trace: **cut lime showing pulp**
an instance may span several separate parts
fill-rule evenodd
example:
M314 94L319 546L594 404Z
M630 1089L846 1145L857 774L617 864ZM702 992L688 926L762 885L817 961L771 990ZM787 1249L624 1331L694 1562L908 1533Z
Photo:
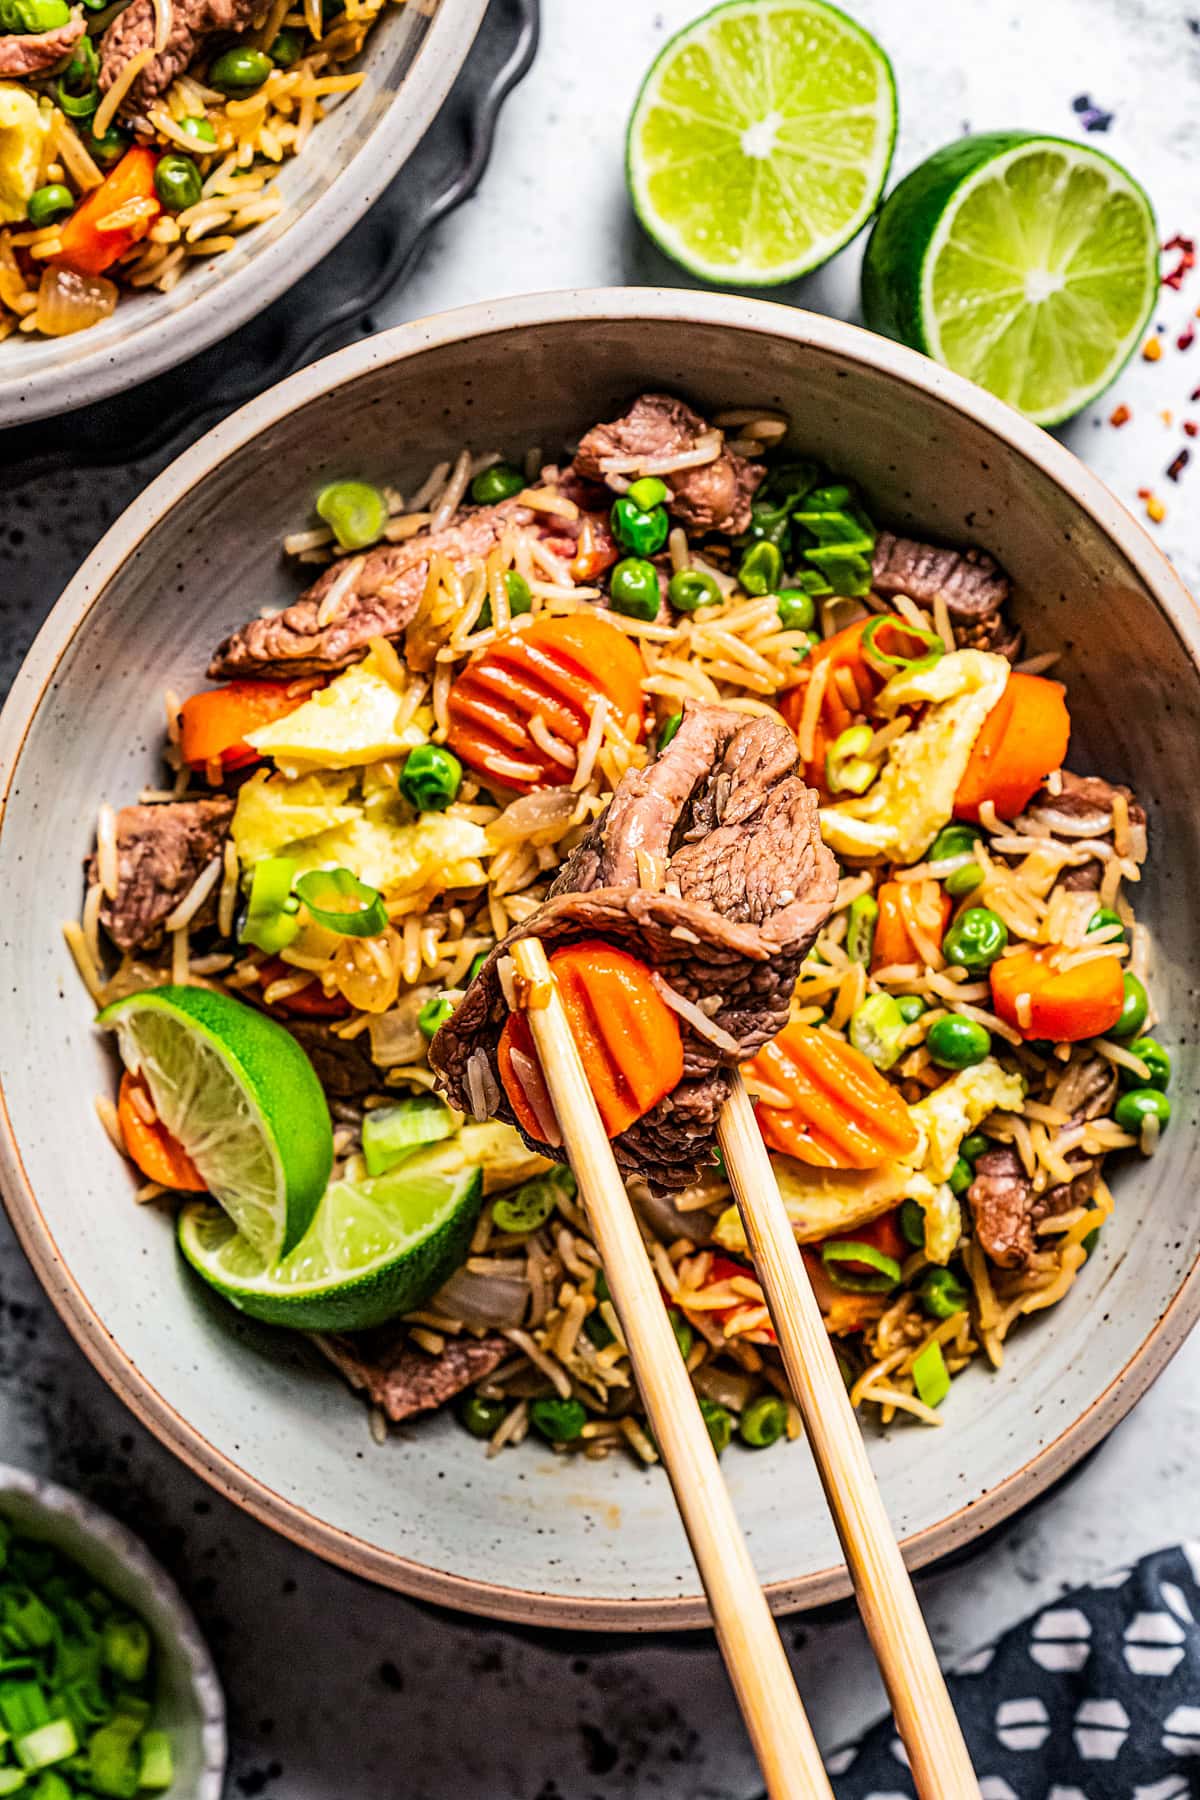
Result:
M440 1157L440 1148L415 1155L380 1177L337 1181L328 1188L304 1240L288 1255L273 1265L236 1231L226 1213L204 1201L189 1203L180 1214L178 1233L182 1252L197 1272L237 1308L268 1323L315 1331L363 1330L419 1306L445 1282L465 1257L482 1198L482 1170L456 1167L455 1160Z
M145 1078L160 1121L185 1149L213 1195L245 1238L271 1260L298 1244L311 1223L332 1167L332 1130L327 1101L310 1061L292 1036L275 1021L221 992L190 986L167 986L127 996L102 1010L97 1022L116 1031L124 1066Z
M1111 383L1141 339L1156 298L1159 279L1158 232L1145 193L1119 165L1090 146L1012 131L965 138L935 153L901 182L885 203L869 239L861 280L866 324L923 351L944 365L974 380L1040 424L1057 424L1081 410Z
M890 164L896 128L895 86L889 61L876 41L842 12L820 0L731 0L689 26L666 45L646 77L631 118L627 142L627 178L634 208L645 229L667 255L706 281L745 286L773 285L793 279L826 262L862 228L876 205Z

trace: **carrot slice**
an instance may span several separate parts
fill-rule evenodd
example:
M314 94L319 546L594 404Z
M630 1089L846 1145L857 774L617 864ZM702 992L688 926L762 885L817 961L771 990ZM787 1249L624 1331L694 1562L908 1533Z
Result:
M192 769L202 770L218 764L224 772L244 767L260 759L258 753L245 739L248 733L297 709L324 681L319 678L286 682L242 680L194 694L180 706L180 746L183 759Z
M757 1114L762 1135L769 1146L815 1166L867 1169L914 1151L919 1137L900 1092L853 1046L807 1025L791 1024L743 1066L749 1078L787 1098L786 1108L759 1102Z
M119 1090L117 1112L125 1147L140 1171L149 1179L169 1188L190 1192L205 1192L207 1186L188 1154L157 1118L148 1086L141 1077L127 1071L123 1074Z
M647 1113L677 1085L683 1074L683 1045L677 1017L652 984L648 970L627 953L598 940L588 940L555 952L549 959L583 1064L606 1129L613 1138ZM522 1074L521 1059L540 1076L536 1050L526 1014L516 1010L505 1022L498 1045L497 1059L501 1080L519 1123L530 1136L546 1141L547 1097L540 1086L530 1095Z
M147 233L162 209L153 183L158 154L147 147L136 145L129 149L100 185L89 192L59 232L61 248L54 260L82 274L100 275Z
M880 883L876 896L879 910L872 950L871 967L873 971L894 964L920 963L922 959L912 939L903 903L904 891L908 887L912 904L921 906L925 895L918 897L914 890L927 884L888 882ZM918 923L924 923L931 941L940 946L953 906L951 898L938 888L937 917L924 918L923 912L918 912Z
M797 685L786 692L779 709L792 730L798 734L809 685L817 669L824 663L828 668L813 746L813 753L805 768L805 781L822 792L827 792L825 755L840 734L858 719L871 713L875 699L888 677L868 662L863 647L863 634L876 615L868 615L851 623L816 646L801 667ZM876 632L877 648L892 654L920 654L924 647L905 627L902 620L889 618Z
M1040 677L1015 672L1009 676L1003 694L986 719L974 745L956 795L954 816L977 823L980 806L991 800L999 818L1013 818L1023 810L1048 773L1061 767L1066 755L1071 731L1063 684Z
M1053 949L1026 950L1002 957L992 965L990 976L994 1008L998 1016L1029 1038L1071 1042L1105 1034L1119 1019L1125 998L1122 962L1115 956L1103 956L1064 970L1053 966Z

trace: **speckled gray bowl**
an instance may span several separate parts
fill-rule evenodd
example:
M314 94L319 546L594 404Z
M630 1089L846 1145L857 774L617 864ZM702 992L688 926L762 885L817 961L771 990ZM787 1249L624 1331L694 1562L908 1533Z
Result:
M0 1511L20 1532L53 1545L93 1575L100 1584L142 1618L151 1630L157 1647L158 1677L155 1724L170 1732L175 1762L175 1780L170 1792L181 1800L221 1800L227 1753L224 1698L215 1667L195 1621L171 1579L134 1534L103 1510L79 1495L12 1466L0 1465Z
M275 186L285 203L279 215L240 237L234 250L194 265L170 293L124 293L111 318L88 331L59 340L13 335L0 348L0 428L67 413L140 383L224 338L282 294L335 246L384 191L430 127L467 56L489 0L437 0L434 6L407 4L387 9L360 59L367 78L356 91L334 104L318 127L305 154L285 164Z
M1158 934L1156 984L1175 1061L1174 1120L1154 1161L1116 1170L1117 1214L1067 1302L1017 1332L1002 1372L976 1367L955 1383L939 1433L901 1425L871 1442L890 1513L916 1565L962 1545L1033 1497L1111 1429L1167 1361L1200 1311L1195 992L1200 985L1200 820L1193 783L1200 732L1200 617L1168 565L1105 488L1056 442L977 389L906 350L845 325L769 304L708 295L628 290L507 300L388 332L306 370L224 422L153 484L104 538L45 624L0 721L0 758L8 799L0 834L0 1067L3 1107L0 1159L10 1214L43 1282L88 1356L141 1419L220 1491L299 1542L369 1577L447 1604L530 1622L628 1628L697 1625L706 1612L664 1477L624 1463L557 1459L539 1445L489 1461L448 1416L372 1444L363 1410L305 1343L255 1328L188 1279L161 1213L131 1205L129 1172L112 1152L90 1104L114 1073L57 927L76 906L98 799L130 797L155 772L164 685L186 692L224 631L294 591L277 543L305 519L314 487L339 474L408 480L459 445L552 448L648 385L678 389L704 407L738 400L786 407L798 442L861 480L879 517L992 549L1016 577L1018 609L1035 647L1063 646L1075 728L1072 765L1133 782L1150 811L1152 855L1141 907ZM805 1445L762 1454L733 1448L722 1461L760 1573L781 1610L828 1601L848 1585Z

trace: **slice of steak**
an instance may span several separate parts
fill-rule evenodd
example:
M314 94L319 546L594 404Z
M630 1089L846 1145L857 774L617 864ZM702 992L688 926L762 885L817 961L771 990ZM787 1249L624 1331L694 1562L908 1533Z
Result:
M120 116L128 120L145 114L148 106L165 94L173 81L187 70L207 40L218 34L241 34L250 26L255 0L172 0L170 27L165 47L140 71L119 105ZM109 25L100 43L99 87L106 93L134 57L155 44L156 16L153 0L133 0Z
M1001 1268L1018 1269L1026 1265L1034 1247L1033 1223L1034 1195L1033 1185L1015 1148L1009 1145L998 1145L980 1154L975 1163L975 1175L967 1195L974 1220L975 1235L988 1257Z
M118 886L115 897L104 897L99 918L117 947L124 952L152 948L161 943L163 922L185 896L205 868L223 849L236 803L232 797L218 796L207 799L127 806L117 813ZM211 897L192 920L193 925L209 923L215 915L215 897ZM87 874L89 886L98 881L97 858L88 859Z
M691 452L712 429L702 417L680 400L664 394L641 394L627 413L619 419L593 427L581 441L573 464L576 474L593 481L606 480L605 458L653 460L676 457ZM751 462L723 448L713 461L661 475L669 490L667 508L686 528L701 533L714 531L735 534L746 530L750 522L750 501L765 473L763 465Z
M513 1349L507 1339L495 1333L479 1339L465 1337L449 1338L443 1351L434 1357L408 1344L406 1329L399 1325L387 1325L352 1336L327 1335L313 1340L353 1387L359 1390L394 1423L436 1409L494 1371Z
M517 1123L496 1075L496 1047L507 1013L496 965L514 940L536 934L549 948L595 936L628 948L729 1038L720 1046L681 1015L685 1075L673 1092L614 1141L618 1162L663 1191L692 1186L710 1160L716 1121L729 1089L728 1065L746 1058L784 1026L799 965L832 908L837 886L837 866L819 838L816 796L797 775L798 751L793 735L777 719L742 715L718 706L688 703L677 736L654 763L623 778L607 810L561 871L545 903L492 953L459 1008L433 1041L429 1055L454 1105L470 1112L472 1087L498 1094L498 1116ZM545 1154L562 1158L564 1152L527 1140Z
M1045 786L1035 794L1026 810L1026 816L1056 836L1067 837L1101 837L1113 833L1113 801L1119 793L1127 802L1130 825L1144 828L1146 823L1145 810L1128 787L1111 783L1098 776L1078 776L1067 770L1061 770L1061 793L1053 794Z
M81 8L75 8L66 24L38 33L15 33L0 36L0 79L16 79L39 75L51 69L69 55L84 34L85 24Z
M883 530L877 538L873 559L872 589L881 596L906 595L920 604L930 605L940 593L955 624L981 621L999 613L1009 598L1011 581L991 556L977 549L951 549L924 543Z
M364 1033L349 1039L339 1036L319 1020L280 1016L272 1013L306 1052L326 1093L342 1099L360 1098L371 1092L385 1091L384 1072L375 1063L370 1054L368 1037Z
M274 615L253 619L219 645L207 671L214 678L263 677L280 679L339 670L363 658L373 637L395 638L402 634L416 611L424 589L431 557L439 552L460 569L486 556L509 528L534 524L535 512L512 500L462 513L452 524L435 534L426 531L398 544L382 544L361 556L340 558L295 602ZM330 618L323 615L323 603L350 566L360 564Z

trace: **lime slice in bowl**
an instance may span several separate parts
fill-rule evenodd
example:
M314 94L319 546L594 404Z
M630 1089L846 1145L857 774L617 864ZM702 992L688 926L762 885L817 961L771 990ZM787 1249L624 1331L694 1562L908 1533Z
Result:
M888 58L872 37L845 14L820 0L731 0L687 27L665 46L644 81L631 118L627 140L627 181L639 221L665 254L707 282L765 287L789 281L826 262L863 227L877 204L890 164L896 128L896 90Z
M128 996L107 1006L98 1016L99 1025L115 1030L124 1066L144 1077L160 1121L187 1152L210 1191L242 1234L263 1256L273 1259L299 1243L312 1221L332 1168L332 1130L326 1098L308 1057L283 1026L224 993L192 986L166 986Z
M204 1201L188 1203L179 1216L178 1233L182 1253L200 1276L239 1309L268 1323L315 1331L358 1331L419 1306L447 1280L465 1257L482 1200L483 1176L479 1167L464 1167L450 1145L414 1155L382 1176L331 1183L303 1241L279 1262L273 1264L236 1231L226 1212Z
M862 274L863 313L869 327L902 341L974 380L1042 425L1058 424L1082 409L1110 384L1142 338L1156 299L1159 280L1158 232L1150 203L1139 185L1114 161L1087 145L1017 131L966 137L935 153L904 179L885 202L867 245Z

